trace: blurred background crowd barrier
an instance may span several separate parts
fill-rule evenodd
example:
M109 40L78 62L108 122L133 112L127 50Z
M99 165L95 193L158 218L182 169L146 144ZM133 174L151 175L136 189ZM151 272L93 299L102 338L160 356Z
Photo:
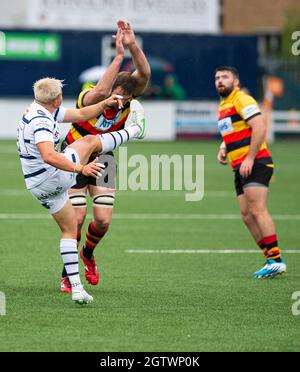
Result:
M151 82L141 98L144 104L149 125L148 140L161 140L213 138L218 137L216 124L218 100L214 85L214 69L220 65L233 65L239 70L242 84L261 104L269 124L269 137L271 142L279 136L299 139L300 127L299 109L300 99L300 30L300 2L292 0L253 0L246 3L238 0L162 0L158 1L136 0L37 0L11 1L0 0L1 9L0 16L0 111L1 115L0 138L14 138L18 121L23 109L31 102L33 81L47 76L65 79L64 95L66 99L65 105L73 107L84 83L99 79L114 56L115 48L112 36L116 29L116 22L120 18L130 21L135 31L138 42L142 47L150 63L152 72ZM122 68L129 71L134 68L130 57L127 53Z

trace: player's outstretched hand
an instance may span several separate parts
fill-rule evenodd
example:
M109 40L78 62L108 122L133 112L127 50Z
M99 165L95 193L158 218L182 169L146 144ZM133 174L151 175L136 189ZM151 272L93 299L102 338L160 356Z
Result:
M91 177L97 178L102 177L102 173L104 173L105 165L102 164L97 162L98 160L99 159L95 159L95 160L91 162L84 166L82 170L82 174L85 176L93 176Z
M123 41L123 45L127 46L131 44L134 44L136 41L134 32L130 24L131 23L126 22L123 20L119 20L117 23L118 29L120 29L123 33L124 34Z
M111 96L107 98L104 102L106 107L109 108L115 108L117 105L118 109L124 108L123 107L123 103L124 97L120 95L114 94L111 95Z
M223 165L227 165L227 159L226 161L227 153L225 148L220 148L219 153L218 151L217 159L219 162L219 163Z
M118 55L122 57L124 57L125 51L123 43L124 36L124 32L120 29L122 28L118 28L116 35L111 36L115 39L116 47L116 55Z

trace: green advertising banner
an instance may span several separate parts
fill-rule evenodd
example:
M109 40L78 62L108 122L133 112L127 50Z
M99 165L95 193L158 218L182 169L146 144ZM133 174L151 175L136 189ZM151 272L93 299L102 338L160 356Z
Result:
M0 60L6 59L7 60L32 60L55 61L60 59L61 51L61 40L59 35L44 33L26 33L4 32L0 32Z

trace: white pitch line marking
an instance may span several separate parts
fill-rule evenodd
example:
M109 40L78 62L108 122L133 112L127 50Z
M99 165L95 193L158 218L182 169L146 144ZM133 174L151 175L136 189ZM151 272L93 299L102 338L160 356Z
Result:
M43 219L50 219L52 215L48 214L37 214L39 213L34 214L24 213L25 214L17 213L1 213L0 215L0 219L3 220L13 220L24 219L28 220Z
M120 214L116 213L113 218L115 219L148 220L239 220L241 215L237 214L180 214L176 213L172 214L162 214L132 213L133 214L128 213ZM0 213L0 219L8 219L12 220L17 219L47 219L51 217L49 214L33 213ZM271 216L276 220L300 220L300 214L291 215L287 214L287 215L278 214L280 215L275 214ZM89 213L86 217L90 218L93 216Z
M185 249L187 250L179 249L176 250L172 249L152 250L144 249L146 250L134 249L130 249L132 250L128 250L124 251L127 253L134 254L250 254L257 254L257 253L261 254L261 251L259 249L255 250L243 250L235 249L237 250L231 249L220 250L200 249ZM300 250L285 250L281 251L285 254L285 253L292 254L297 253L295 254L300 254Z
M153 214L133 213L131 214L115 214L114 217L116 219L126 219L149 220L240 220L241 218L239 214L180 214L176 213L172 214ZM274 214L276 215L272 215L273 219L278 220L300 220L300 215L278 215Z
M136 191L134 192L129 190L127 191L117 191L117 195L129 197L157 198L160 197L181 197L185 195L187 191L172 191L174 190L166 191L163 190L159 191L151 191L153 190L145 191ZM31 194L25 189L1 189L1 195L9 197L22 196L26 196L31 197ZM204 193L204 197L212 197L221 198L234 197L234 193L229 191L208 191Z

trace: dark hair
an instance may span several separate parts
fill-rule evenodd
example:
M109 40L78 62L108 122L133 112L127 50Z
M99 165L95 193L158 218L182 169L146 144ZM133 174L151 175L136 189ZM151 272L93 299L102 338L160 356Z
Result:
M112 91L114 91L117 87L121 87L127 95L132 96L136 89L137 83L137 82L134 76L132 76L132 73L127 71L123 71L119 73L118 73L117 77L112 87Z
M221 66L217 68L216 67L215 73L219 72L220 71L228 71L232 73L235 77L235 78L240 79L239 73L235 67L229 66Z

